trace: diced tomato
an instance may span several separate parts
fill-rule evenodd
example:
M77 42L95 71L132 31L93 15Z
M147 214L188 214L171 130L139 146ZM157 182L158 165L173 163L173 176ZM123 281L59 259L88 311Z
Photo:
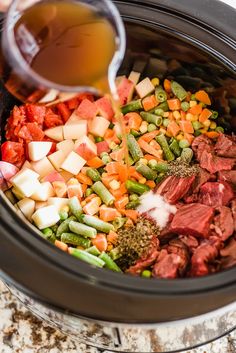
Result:
M111 121L114 116L114 112L111 101L110 99L106 97L101 97L103 98L98 99L95 103L98 109L99 114L108 120Z
M25 160L25 153L23 145L21 143L8 141L1 145L1 149L2 159L4 161L12 164L20 168L24 162Z
M118 90L118 94L120 98L120 101L121 105L125 105L125 104L129 103L132 98L134 91L134 83L126 78L125 76L120 83L117 90Z
M64 123L66 123L70 117L71 115L71 113L69 109L65 103L58 103L56 107L58 111L59 114L63 120Z
M86 99L90 101L90 102L94 102L94 96L92 94L88 93L80 93L77 97L77 98L79 102L79 104L84 100Z
M78 97L75 97L71 99L66 102L68 107L70 110L74 110L77 109L80 103L79 102Z
M42 126L43 125L46 114L46 107L42 105L27 104L25 107L26 112L27 120L28 121L32 123L36 123L40 126Z
M27 123L26 125L21 128L18 134L19 137L28 142L31 141L42 141L44 137L44 133L40 127L35 123Z
M53 112L51 109L48 109L47 113L45 117L44 124L45 129L47 129L55 127L61 125L63 125L63 121L61 117Z
M26 122L26 115L25 106L16 107L18 106L16 106L13 108L12 117L13 118L12 123L15 127L16 126L20 124L22 124Z

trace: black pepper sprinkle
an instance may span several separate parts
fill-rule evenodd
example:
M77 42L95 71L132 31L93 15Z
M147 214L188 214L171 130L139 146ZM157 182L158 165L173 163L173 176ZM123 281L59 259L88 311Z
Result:
M169 168L167 174L169 176L175 176L181 178L190 177L199 173L199 167L197 164L191 165L185 162L180 159L176 159L176 160L169 163Z

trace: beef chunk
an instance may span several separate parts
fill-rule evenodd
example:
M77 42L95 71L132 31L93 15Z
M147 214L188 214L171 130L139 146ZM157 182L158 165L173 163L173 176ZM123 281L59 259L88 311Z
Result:
M201 189L199 188L208 181L210 180L213 181L217 178L212 174L211 174L204 169L200 168L199 167L199 172L195 179L195 180L190 191L190 192L195 193L199 193L197 192Z
M181 259L181 263L179 265L179 272L180 276L183 276L187 268L189 261L190 258L188 248L180 239L174 239L170 241L168 247L167 245L167 249L168 253L170 253L179 255Z
M195 153L197 160L200 161L201 156L204 150L210 153L214 151L214 147L212 141L208 137L204 135L200 135L200 136L195 138L192 144L192 148Z
M156 264L154 265L152 273L153 277L169 279L177 278L178 276L178 272L179 268L181 265L182 261L180 256L176 254L168 254L167 250L163 249L165 250L161 250L161 252L159 256L158 257Z
M201 203L208 206L219 207L228 205L231 200L232 200L234 196L234 192L232 188L228 183L222 182L207 182L200 188L199 201Z
M200 167L205 169L212 174L224 170L230 170L234 167L235 161L234 159L230 158L219 157L215 155L211 152L206 151L208 150L203 150L199 158Z
M193 252L199 245L198 239L194 238L196 237L191 236L187 236L181 235L179 238L188 248L191 251L189 252Z
M223 258L221 262L221 267L222 269L227 268L229 268L235 265L236 265L236 239L234 238L232 239L231 239L228 245L220 251L220 254Z
M236 170L232 170L230 171L220 171L218 174L218 180L223 181L225 181L234 185L236 185Z
M217 142L215 146L215 150L217 155L220 156L232 158L236 158L236 143L233 138L224 134L220 134L220 135L217 140Z
M206 240L196 249L191 259L191 265L190 276L202 276L207 275L210 271L209 262L213 261L218 255L218 248L217 244L211 241Z
M163 196L164 196L165 200L171 204L175 204L187 194L189 190L195 179L195 176L188 177L184 178L179 178L174 176L170 176L162 182L160 186L157 188L155 192Z
M236 233L236 199L234 199L233 201L232 199L231 205L231 209L233 217L234 223L234 230Z
M227 240L233 233L234 231L234 223L232 213L230 208L223 206L216 211L220 212L214 217L214 225L210 226L213 228L214 227L215 232L220 238L223 241Z
M171 230L175 233L182 235L190 235L198 237L208 237L210 229L210 224L212 220L214 212L214 209L211 207L197 203L193 204L186 205L179 209L175 215L172 221L171 226Z

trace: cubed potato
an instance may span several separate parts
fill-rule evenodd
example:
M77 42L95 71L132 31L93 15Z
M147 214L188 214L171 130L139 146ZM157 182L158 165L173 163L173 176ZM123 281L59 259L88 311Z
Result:
M107 130L110 124L110 122L106 119L100 116L96 116L92 121L92 123L90 129L90 133L94 134L95 136L104 137L105 133Z
M56 170L59 171L61 170L61 167L65 159L65 157L64 153L60 150L56 152L55 152L52 154L48 156L48 158L51 163Z
M27 160L26 160L21 168L21 171L25 169L29 169L34 170L34 169L31 163ZM39 175L41 173L39 173L35 170Z
M85 161L83 158L73 151L67 156L67 157L63 163L61 167L62 167L62 169L74 175L77 175L81 170L86 163L86 159Z
M52 142L42 141L39 141L35 142L30 142L28 145L28 152L30 160L34 162L38 161L46 157L50 151L52 146Z
M77 153L83 158L87 161L97 156L97 148L96 144L92 141L86 136L83 136L75 142L75 152Z
M44 131L46 136L56 141L60 141L59 142L64 140L63 129L63 125L59 126L57 126L53 128L48 129Z
M53 197L48 199L48 205L51 205L55 206L55 207L58 211L59 212L66 206L68 206L69 200L68 198L61 198L57 197Z
M154 86L149 78L146 78L139 83L135 87L138 94L140 98L143 98L152 93L155 91L155 86Z
M41 159L41 160L36 162L32 162L31 165L34 171L38 173L40 175L40 179L44 178L46 176L51 173L55 171L55 169L46 156L45 158Z
M58 211L55 206L51 205L49 206L38 209L32 216L32 219L37 227L41 230L52 226L56 224L60 219Z
M74 123L78 123L80 121L84 119L81 119L78 115L76 110L74 110L74 111L70 117L65 124L66 125L70 125Z
M46 201L36 201L35 204L35 211L36 211L41 208L48 206L48 202Z
M49 198L54 196L55 194L54 190L51 183L49 182L43 182L45 183L41 183L41 187L31 196L32 199L36 201L47 201Z
M73 122L69 124L67 124L63 127L64 137L67 140L75 140L83 136L87 135L88 130L87 125L87 121L85 120L80 120L77 122Z
M137 85L139 81L141 74L140 72L132 71L131 72L128 78L130 81L134 83L134 85Z
M29 198L25 198L21 200L17 203L17 204L19 208L24 215L28 220L31 220L31 218L35 210L35 201Z
M65 155L65 156L69 156L67 155L72 151L73 151L75 146L73 141L71 140L65 140L57 144L57 147L56 145L57 150L61 150Z
M29 197L35 193L40 187L40 183L38 180L39 176L40 175L29 169L24 169L24 170L16 174L11 180L12 183L24 197Z

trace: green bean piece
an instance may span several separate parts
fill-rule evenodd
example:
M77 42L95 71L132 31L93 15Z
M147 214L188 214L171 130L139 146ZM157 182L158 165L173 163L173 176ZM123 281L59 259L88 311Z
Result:
M169 167L168 163L164 162L158 162L156 166L155 167L155 171L157 171L159 173L167 173L169 169Z
M155 109L155 113L156 115L159 115L157 114L156 113L159 109L161 109L165 112L168 112L169 111L169 107L167 101L164 102L160 104L159 104L157 109Z
M199 130L195 130L194 135L196 137L200 136L201 134L202 136L202 132Z
M92 168L88 168L90 169L87 169L86 174L91 180L92 178L92 181L96 182L101 180L101 177L99 173L96 169Z
M170 122L170 120L166 118L166 119L163 120L163 125L164 127L168 127L168 126Z
M86 225L83 224L78 222L72 221L69 223L69 227L70 231L74 233L82 236L86 238L96 238L97 232L97 231L94 227ZM81 217L83 217L82 215Z
M83 261L100 268L104 267L105 263L103 260L98 257L95 256L83 250L73 248L69 248L69 253L73 256Z
M155 172L148 166L142 163L138 163L136 167L136 170L143 176L147 179L150 180L155 180L157 176L156 172Z
M173 139L173 140L170 144L169 146L171 151L175 154L175 156L179 157L181 154L181 152L179 144L177 140Z
M59 212L60 220L62 221L66 220L69 216L68 214L69 213L64 210L62 210Z
M151 271L147 270L144 270L141 275L142 277L147 278L151 278L152 274Z
M142 134L141 133L137 131L132 129L130 132L134 137L138 137Z
M165 179L166 175L165 173L160 173L156 179L155 182L157 184L161 183L164 179Z
M157 115L163 117L164 115L164 110L160 108L156 108L154 111L155 115Z
M192 94L190 98L191 101L196 101L197 100L195 94Z
M91 188L87 188L86 192L85 193L86 198L87 197L91 195L92 193L93 195L93 190Z
M140 201L138 200L134 201L129 202L126 206L126 210L127 209L135 210L140 204Z
M191 105L187 102L182 102L181 105L181 109L185 112L187 112L189 110L190 106Z
M75 245L76 246L82 246L84 248L89 248L91 244L90 240L78 235L79 234L71 233L63 233L61 236L61 241L67 244Z
M161 116L157 116L157 115L146 112L141 112L140 114L143 119L149 123L155 124L157 126L161 126L163 121L162 117Z
M157 130L156 129L156 125L154 124L149 124L147 129L149 133L150 132Z
M193 120L192 125L194 129L194 130L198 130L202 128L204 126L198 121L194 121Z
M130 180L129 179L126 183L126 187L127 189L130 193L134 193L140 195L141 195L146 192L150 190L149 186L143 184Z
M60 238L63 233L66 233L70 231L69 227L69 223L72 221L76 221L76 217L72 216L70 217L60 224L57 230L56 235L57 238Z
M194 154L191 148L184 148L181 154L181 159L185 162L189 164L190 163L192 159Z
M105 222L93 216L87 215L82 215L82 220L87 226L92 227L97 230L103 233L109 233L112 229L113 231L115 230L113 225L111 223Z
M55 233L56 234L59 226L60 225L56 224L52 226L51 227L51 228L54 234Z
M119 251L119 248L113 248L110 252L109 254L113 261L116 261L117 260L122 256Z
M95 139L95 143L98 143L104 141L104 139L103 138L99 136L95 136L94 139Z
M107 206L109 206L113 204L115 200L114 196L113 196L101 181L99 181L94 184L93 183L92 189L101 199Z
M92 255L97 256L99 256L101 253L97 248L96 246L91 246L93 247L89 247L88 249L84 250Z
M131 166L135 163L131 156L129 154L128 158L129 166Z
M190 145L190 143L185 139L179 141L179 146L181 149L188 148Z
M167 101L167 94L163 88L162 86L158 86L157 88L156 86L155 93L156 98L159 102L163 102Z
M116 231L124 226L125 222L127 221L127 219L123 217L117 217L112 223L115 230Z
M141 149L134 136L130 134L127 135L127 140L128 148L133 160L136 162L141 158L143 158L143 153Z
M68 203L71 213L78 219L79 219L83 211L82 207L77 197L75 196L70 199L69 198L69 203Z
M172 152L169 147L168 143L164 134L161 134L156 137L157 142L159 143L162 149L166 160L169 161L173 161L175 158L174 154Z
M44 236L49 237L53 235L53 232L51 228L46 228L42 230L43 235L46 235Z
M220 126L219 126L217 127L216 127L215 131L219 133L224 133L224 128Z
M219 114L217 111L213 111L212 109L212 114L210 118L211 119L217 119Z
M139 100L133 101L122 107L121 110L124 115L130 112L132 112L140 110L144 107L142 105L142 101L140 98Z
M137 194L133 194L129 196L129 200L131 201L135 201L139 200L139 196Z
M175 81L172 81L171 84L171 89L174 95L181 101L183 101L187 96L187 92L180 84Z
M118 266L108 254L104 252L103 251L99 257L99 258L105 262L105 268L106 268L115 272L122 272L120 268Z

